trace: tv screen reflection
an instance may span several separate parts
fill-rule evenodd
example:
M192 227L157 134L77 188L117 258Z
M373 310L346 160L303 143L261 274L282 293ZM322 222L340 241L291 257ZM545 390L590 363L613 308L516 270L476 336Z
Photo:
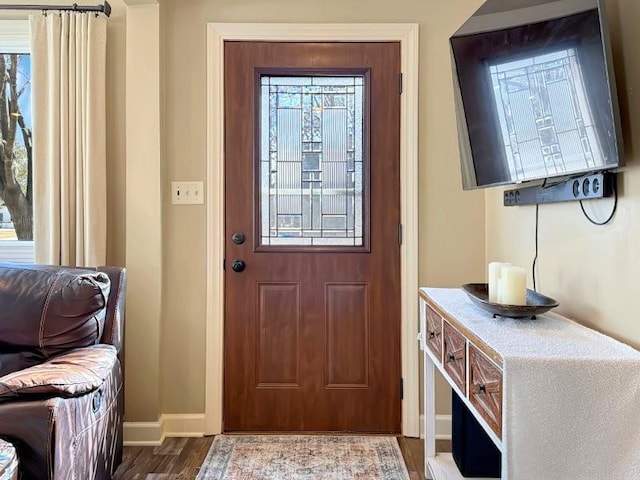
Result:
M605 163L602 149L597 137L578 55L576 48L566 48L560 50L529 56L515 60L502 59L498 62L490 62L488 66L505 155L511 180L517 182L585 170L602 168Z

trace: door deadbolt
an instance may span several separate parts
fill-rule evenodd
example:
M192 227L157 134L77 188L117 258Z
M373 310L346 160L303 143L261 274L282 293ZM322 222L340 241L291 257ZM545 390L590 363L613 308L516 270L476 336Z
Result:
M237 232L233 233L231 238L234 243L238 245L240 245L244 243L246 239L245 234L240 232Z

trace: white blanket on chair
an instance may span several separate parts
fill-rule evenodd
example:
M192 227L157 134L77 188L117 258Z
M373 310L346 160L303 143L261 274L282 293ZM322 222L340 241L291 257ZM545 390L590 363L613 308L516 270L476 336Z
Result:
M503 358L503 418L502 459L503 479L517 480L640 480L640 352L615 340L553 313L539 315L536 320L493 318L491 314L472 304L464 292L458 289L441 289L429 288L425 291L442 309L471 330Z

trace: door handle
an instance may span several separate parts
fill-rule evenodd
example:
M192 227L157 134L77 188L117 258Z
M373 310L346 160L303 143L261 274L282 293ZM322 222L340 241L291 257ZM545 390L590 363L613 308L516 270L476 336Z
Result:
M235 259L232 263L232 270L235 272L239 273L244 271L246 267L246 265L244 261L239 259Z

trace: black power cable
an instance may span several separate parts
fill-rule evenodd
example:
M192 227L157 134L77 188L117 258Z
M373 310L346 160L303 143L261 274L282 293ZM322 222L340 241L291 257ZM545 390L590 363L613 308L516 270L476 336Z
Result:
M611 221L616 212L618 200L618 193L617 188L615 182L613 183L614 199L614 203L612 211L608 218L604 222L599 222L592 219L587 213L584 207L582 199L580 201L580 206L583 213L587 220L593 224L599 226L603 226Z
M539 205L540 204L536 203L535 224L535 253L532 265L533 291L537 292L536 277L536 269L538 257L538 242L539 234L538 236L539 228ZM545 179L542 184L540 188L546 188L554 186L552 185L547 185L548 179Z
M536 204L535 219L535 235L534 239L535 243L535 253L532 266L533 290L537 292L536 271L539 249L538 241L539 237L539 204ZM613 184L614 198L614 203L611 214L609 216L605 221L601 222L592 219L587 213L584 207L582 199L579 203L584 216L593 224L598 226L602 226L610 222L616 213L618 201L618 193L616 183ZM547 188L547 181L546 178L541 187L543 188Z
M536 204L535 225L535 254L532 265L533 289L533 290L537 292L536 283L536 266L538 258L538 241L539 219L539 204Z

